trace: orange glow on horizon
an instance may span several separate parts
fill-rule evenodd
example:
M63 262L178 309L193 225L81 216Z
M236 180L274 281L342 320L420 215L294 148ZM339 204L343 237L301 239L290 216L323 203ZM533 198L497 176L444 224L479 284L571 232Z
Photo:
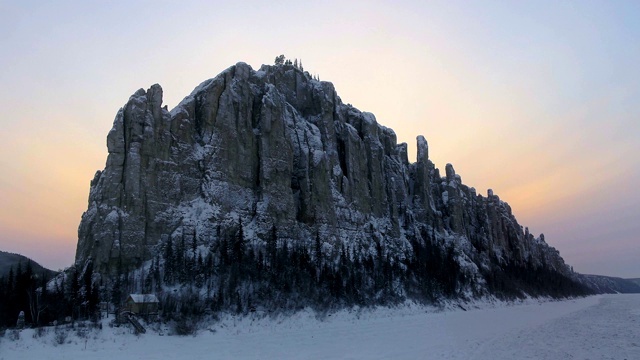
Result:
M78 5L41 3L36 10L19 2L3 7L10 21L2 24L5 35L0 41L9 52L0 58L2 67L0 97L3 115L0 121L0 235L0 250L25 251L39 242L50 248L61 242L75 244L81 213L86 210L90 179L106 165L105 139L117 111L137 89L160 83L164 90L164 103L173 108L198 85L241 60L256 68L281 54L302 60L307 71L333 83L342 100L375 115L379 123L396 131L398 142L408 143L410 161L415 161L416 135L426 136L430 158L441 171L450 162L465 183L484 195L489 187L511 206L520 223L538 233L556 232L553 242L563 253L589 234L574 224L580 220L604 226L615 221L621 239L629 239L636 221L614 213L623 206L629 214L640 216L640 132L638 99L640 95L640 53L632 40L640 37L640 26L630 14L638 13L635 4L621 3L555 4L543 7L533 3L327 2L308 4L269 4L251 1L222 7L212 1L186 6L163 3L152 8L138 3ZM626 240L616 240L601 239L618 246L620 252L633 250ZM630 261L618 274L630 274L633 266ZM68 264L73 260L72 250L67 251ZM570 264L581 259L566 258Z

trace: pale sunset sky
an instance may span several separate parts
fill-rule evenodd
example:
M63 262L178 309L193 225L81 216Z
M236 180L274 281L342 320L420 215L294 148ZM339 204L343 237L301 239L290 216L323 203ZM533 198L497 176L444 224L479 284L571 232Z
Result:
M79 220L87 205L89 183L96 171L104 168L107 154L106 137L117 111L137 89L159 83L164 89L164 102L171 109L198 84L241 60L256 69L281 54L303 60L304 69L334 84L343 101L376 115L378 122L395 130L400 142L408 142L414 162L416 135L424 135L429 142L431 159L441 171L450 162L465 183L484 195L489 187L511 206L519 222L537 235L542 233L577 272L640 278L640 1L319 1L312 3L304 1L8 1L0 3L0 250L23 254L54 270L73 264Z

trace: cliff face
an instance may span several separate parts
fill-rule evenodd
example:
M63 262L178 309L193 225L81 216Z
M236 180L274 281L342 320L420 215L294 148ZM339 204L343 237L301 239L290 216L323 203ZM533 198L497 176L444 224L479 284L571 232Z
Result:
M203 82L172 111L162 107L162 90L159 85L137 91L117 114L107 140L109 154L105 169L97 172L91 183L88 210L82 215L76 259L80 263L92 258L96 271L107 273L119 266L135 267L152 258L168 242L187 238L201 244L210 244L241 227L249 243L258 249L265 246L269 234L276 230L278 238L292 244L312 245L317 236L322 242L322 253L332 256L343 246L359 254L374 253L377 247L400 261L410 258L416 244L430 243L455 250L455 258L470 287L477 289L486 285L489 268L508 266L546 269L568 276L572 274L557 251L546 244L542 235L536 238L518 224L509 206L490 191L484 197L464 184L449 163L443 176L430 160L427 141L419 135L417 162L408 162L406 143L398 144L394 131L377 123L374 115L343 104L331 83L316 81L308 74L291 65L262 66L257 72L245 63L238 63L214 78Z

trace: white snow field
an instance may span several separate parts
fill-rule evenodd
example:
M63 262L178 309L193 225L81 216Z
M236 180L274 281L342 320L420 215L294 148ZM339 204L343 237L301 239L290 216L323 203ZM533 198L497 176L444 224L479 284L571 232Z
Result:
M454 306L444 310L412 306L335 313L319 321L311 312L302 312L290 317L272 318L246 317L237 319L229 317L199 332L197 336L162 336L156 331L150 330L145 334L136 337L127 327L113 328L105 325L102 330L93 330L84 339L71 330L65 344L56 345L54 329L50 328L45 335L36 338L34 329L22 330L18 340L11 340L10 329L0 341L0 359L181 359L492 359L619 359L640 360L640 295L603 295L573 300L541 302L537 300L528 300L525 304L509 305L476 304L466 311Z

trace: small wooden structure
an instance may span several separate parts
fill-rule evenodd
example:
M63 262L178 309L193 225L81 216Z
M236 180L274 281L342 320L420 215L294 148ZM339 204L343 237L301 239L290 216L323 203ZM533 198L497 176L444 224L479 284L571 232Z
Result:
M127 298L125 305L125 309L130 312L139 316L149 317L150 316L156 316L158 312L159 305L159 301L157 297L153 294L130 294Z

